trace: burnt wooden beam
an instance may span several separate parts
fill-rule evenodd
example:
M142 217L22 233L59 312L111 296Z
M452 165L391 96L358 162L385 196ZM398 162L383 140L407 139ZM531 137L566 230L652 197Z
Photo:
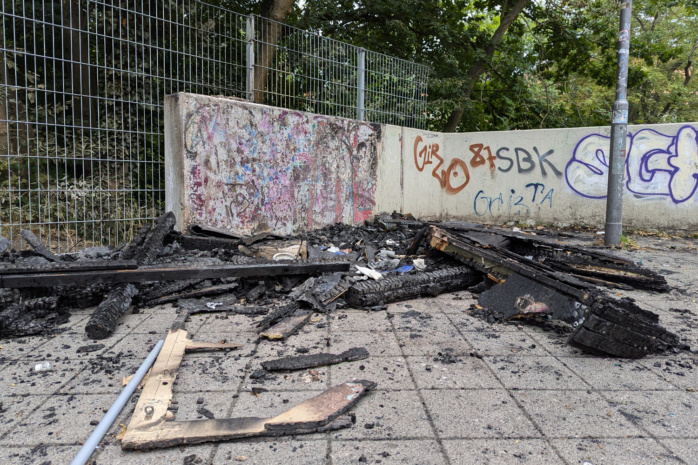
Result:
M129 283L122 283L113 288L106 296L92 315L85 329L88 336L93 339L104 339L113 333L119 319L129 308L133 298L138 292L135 286Z
M48 250L33 232L29 230L22 230L20 233L21 237L31 246L34 252L46 259L52 262L56 262L60 261L60 257L57 256Z
M272 340L283 340L298 332L310 319L312 315L312 311L299 309L291 315L281 320L273 326L259 333L260 337Z
M369 353L364 347L356 347L347 350L339 354L324 353L286 357L267 361L261 363L262 367L268 371L286 371L297 370L337 364L340 363L361 360L369 357Z
M105 270L136 269L138 266L135 260L131 260L126 261L124 260L114 261L108 260L91 260L87 261L65 262L52 263L33 267L26 267L11 265L0 267L0 275L21 274L31 274L53 272L67 272L86 271Z
M428 272L384 278L377 281L365 281L354 284L347 292L346 299L350 305L360 307L368 307L416 298L423 295L430 295L435 296L442 293L463 290L481 281L482 275L468 267L461 266Z
M167 295L159 298L146 301L144 305L153 306L176 301L182 299L190 299L217 295L230 292L238 287L238 283L228 283L219 285L211 286L186 292L182 292L177 294Z
M599 355L608 355L625 358L640 358L652 353L659 353L673 347L680 348L685 348L678 336L659 325L659 318L657 314L642 309L628 299L615 300L608 298L600 298L586 313L583 323L577 327L570 337L568 343L587 352Z
M281 262L269 264L226 265L201 268L188 266L184 267L175 267L145 268L121 270L100 270L89 272L75 272L0 275L0 287L7 288L48 287L75 284L114 283L184 280L235 277L249 277L291 275L303 275L332 272L349 271L350 266L349 262L311 263L298 263Z

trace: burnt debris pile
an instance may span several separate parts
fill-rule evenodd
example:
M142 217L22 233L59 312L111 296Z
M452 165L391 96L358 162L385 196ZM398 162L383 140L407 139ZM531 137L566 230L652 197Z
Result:
M111 336L120 318L129 310L147 312L150 306L176 304L188 313L221 312L262 316L256 324L261 338L288 339L317 312L329 313L338 308L351 307L373 311L385 309L388 303L466 289L478 295L479 305L464 309L491 322L556 320L570 329L569 343L591 353L635 358L673 348L686 349L679 338L660 326L657 315L640 308L629 299L613 299L609 290L634 288L663 293L670 289L662 276L599 248L569 246L560 236L543 236L463 222L443 223L418 221L409 215L381 215L361 226L334 225L294 237L265 233L248 236L203 225L192 225L183 233L174 231L175 217L169 212L144 228L129 243L114 247L94 247L75 253L55 255L29 230L21 234L32 249L21 252L6 250L0 256L0 338L57 332L72 308L96 307L84 330L92 340Z

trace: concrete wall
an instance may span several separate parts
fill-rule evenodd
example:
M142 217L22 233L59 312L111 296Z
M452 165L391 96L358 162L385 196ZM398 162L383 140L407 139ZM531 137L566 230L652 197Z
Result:
M529 218L539 222L603 225L605 221L605 204L610 138L610 127L448 134L438 134L409 130L405 131L403 158L405 167L403 208L418 216L444 219L461 218L473 221L498 223ZM623 209L624 224L630 227L664 229L695 229L698 224L697 194L698 180L698 124L670 124L647 126L629 126L626 164L626 186Z
M245 103L238 100L186 94L166 96L166 207L177 215L179 230L192 223L201 223L250 234L265 231L287 234L340 222L359 223L370 217L374 211L378 164L382 147L382 126L345 119L328 117Z
M289 111L235 100L184 94L166 97L166 207L177 214L179 228L198 222L248 233L268 230L281 233L293 233L338 222L358 224L376 213L398 211L426 219L462 219L490 224L529 219L544 223L604 225L610 127L474 133L444 134ZM696 229L698 222L697 198L698 176L698 123L629 127L624 206L624 225L641 228L668 229Z

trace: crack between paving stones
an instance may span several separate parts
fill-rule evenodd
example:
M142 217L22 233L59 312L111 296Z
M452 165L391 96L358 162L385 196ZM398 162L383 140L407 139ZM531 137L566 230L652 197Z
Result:
M441 454L444 459L446 465L451 465L451 462L433 419L419 388L410 363L407 363L407 357L403 347L398 342L398 346L402 357L405 362L405 365L409 373L413 384L416 388L416 392L426 416L440 450ZM394 337L399 340L398 337L394 322L395 318L388 318ZM443 314L440 305L435 304L439 306L439 312Z
M619 414L620 414L630 422L633 426L642 431L649 437L653 439L657 444L670 454L672 458L674 458L684 465L689 465L685 461L670 448L660 441L661 440L644 427L629 418L624 412L617 410ZM552 354L550 355L557 360L589 386L591 386L589 390L598 394L603 400L607 402L610 407L615 409L613 404L602 391L596 389L583 379L572 367L568 366L565 362ZM665 392L672 392L670 391L661 390ZM674 384L666 380L666 381L673 385ZM529 335L531 337L538 342L536 339ZM681 390L677 387L680 393ZM655 372L650 370L653 374Z
M483 359L483 363L494 377L500 384L505 391L525 417L529 420L539 433L541 437L555 453L565 465L571 465L563 456L556 446L552 443L552 439L547 437L544 433L542 429L532 417L524 408L522 404L512 394L510 389L506 387L506 386L489 363L486 363ZM468 344L472 346L461 330L451 318L446 314L445 314L448 319L455 328L458 333ZM547 348L541 345L542 348L551 355ZM539 341L534 339L539 345ZM477 350L474 347L473 350Z

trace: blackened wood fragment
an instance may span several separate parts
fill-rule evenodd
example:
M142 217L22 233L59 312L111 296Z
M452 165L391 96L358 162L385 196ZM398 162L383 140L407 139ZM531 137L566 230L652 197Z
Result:
M131 304L132 299L138 292L134 285L126 283L122 283L114 287L107 295L92 315L85 329L88 336L93 339L103 339L112 334L116 327L118 319L127 311Z
M5 265L0 268L0 275L17 274L30 274L52 272L71 272L101 270L132 269L138 268L135 261L88 260L90 261L65 262L51 263L40 266L31 267L11 265Z
M280 320L289 316L299 309L299 304L296 302L290 302L279 307L266 317L260 321L256 326L262 330L265 330Z
M200 279L198 280L186 280L174 281L166 283L160 283L155 287L145 292L141 289L138 298L139 302L143 302L147 305L154 305L152 302L164 297L167 297L181 292L205 281L206 280Z
M428 227L424 227L419 229L415 235L409 247L405 253L407 255L416 255L418 250L423 244L424 238L428 231Z
M211 237L201 237L181 234L173 231L166 238L165 243L168 244L175 242L181 247L186 250L195 250L210 251L215 249L232 250L237 250L240 243L240 241L235 239L230 239Z
M69 313L65 307L58 306L58 297L54 296L26 300L20 303L16 303L9 306L0 312L0 337L18 337L45 333L54 328L57 324L61 324L67 321Z
M404 275L386 278L376 281L364 281L356 284L345 294L347 302L351 305L361 307L369 307L379 304L384 304L418 297L422 295L438 295L442 293L466 289L481 280L481 274L467 267L454 267L428 272Z
M222 313L246 315L254 316L268 314L268 308L255 306L248 306L235 305L231 306L218 306L214 308L203 307L189 308L189 314L210 313Z
M130 260L134 258L137 250L141 247L150 232L153 226L149 224L142 227L134 238L122 249L121 256L121 260Z
M139 265L151 265L162 249L164 237L171 232L176 222L176 218L172 212L168 212L157 219L152 231L147 237L141 246L137 248L134 257Z
M238 283L229 283L214 286L210 286L203 288L166 296L153 300L149 300L146 304L150 306L158 305L182 299L198 298L208 296L212 296L227 293L232 291L238 287Z
M266 338L272 340L283 340L293 335L311 319L312 312L308 310L298 310L291 315L281 320L273 326L262 332L260 332L260 337Z
M568 340L569 344L590 353L628 358L640 358L648 354L662 352L671 347L677 347L681 345L679 337L658 324L658 315L640 308L628 299L614 300L607 298L599 298L588 311L584 323L577 327Z
M57 256L51 252L46 248L32 231L28 230L22 230L20 233L21 237L31 246L34 252L46 259L52 262L56 262L60 261L60 257Z
M518 274L514 273L508 277L504 283L497 285L482 293L479 298L479 304L495 313L505 321L515 317L531 317L537 314L548 315L557 320L561 320L571 324L581 321L585 312L586 306L570 297L557 291Z
M304 369L337 364L340 363L360 360L368 358L369 354L365 348L351 348L339 354L323 353L309 355L293 356L262 362L261 364L264 369L268 371L287 371Z
M239 242L243 237L243 236L228 230L223 229L205 225L196 224L192 224L188 226L188 230L194 235L210 237L222 238L230 240L235 240Z

